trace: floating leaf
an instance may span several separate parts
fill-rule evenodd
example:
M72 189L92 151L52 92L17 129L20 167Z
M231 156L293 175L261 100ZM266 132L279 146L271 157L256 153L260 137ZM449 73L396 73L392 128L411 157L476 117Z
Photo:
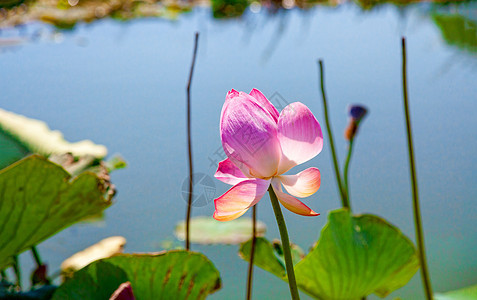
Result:
M295 274L298 286L301 290L318 299L359 299L370 294L375 293L382 297L403 286L410 280L419 268L418 260L414 246L398 229L377 216L369 215L352 216L347 210L341 209L330 212L328 224L323 228L319 241L309 254L296 264L298 251L294 251ZM264 239L257 239L257 244L254 264L285 280L286 273L283 260L277 254L272 244ZM240 248L240 255L248 261L250 250L250 241Z
M261 237L256 238L254 264L267 271L285 280L286 272L285 262L281 243L277 240L272 243ZM241 245L239 252L239 256L246 261L250 261L251 243L253 242L250 240ZM304 256L303 250L294 244L290 244L292 257L294 264L301 260Z
M47 156L53 154L58 154L71 153L76 157L90 155L96 158L104 158L107 154L106 146L94 144L91 140L85 140L74 143L67 142L60 131L52 131L45 122L33 119L0 109L0 130L18 140L21 144L32 152Z
M199 244L239 244L250 239L252 235L252 219L242 218L227 222L221 222L216 220L211 217L200 216L191 219L190 228L191 242ZM185 221L182 221L176 225L174 234L178 239L183 240L185 239ZM257 221L256 236L263 236L266 231L266 226L263 222Z
M157 254L123 254L97 261L75 273L73 277L61 285L54 294L53 300L65 299L74 300L99 300L108 299L122 283L129 281L135 296L136 300L159 299L205 299L207 295L214 292L220 288L221 284L219 273L211 262L203 254L180 250L165 252Z
M461 289L448 292L444 293L439 293L435 294L434 299L437 300L473 300L477 299L477 285L472 285L474 286L466 287Z
M348 210L341 209L330 212L328 223L323 229L319 241L312 251L300 262L295 267L296 278L301 289L316 298L335 299L359 299L372 293L382 297L403 286L410 280L419 268L419 264L414 245L396 228L377 216L369 215L352 216Z
M111 204L111 197L103 197L107 190L112 191L104 181L95 174L87 172L82 174L70 181L71 177L63 168L37 155L33 155L18 162L0 171L0 270L10 263L10 258L35 245L63 229L92 215L96 215Z
M61 269L62 275L66 278L71 277L74 272L81 269L94 261L112 256L123 252L124 246L126 243L126 238L119 236L113 236L102 240L99 242L81 251L76 253L72 256L65 260L61 265Z

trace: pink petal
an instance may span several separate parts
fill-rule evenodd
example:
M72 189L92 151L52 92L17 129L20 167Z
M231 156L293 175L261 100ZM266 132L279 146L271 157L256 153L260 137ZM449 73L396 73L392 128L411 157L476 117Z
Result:
M289 210L297 214L305 216L315 216L319 215L319 214L310 209L310 208L294 197L287 194L282 191L280 180L277 178L273 178L271 183L274 191L278 199L283 206Z
M256 99L257 103L268 111L275 121L276 122L278 122L279 114L279 113L272 103L258 90L254 88L254 89L251 90L250 95L254 98Z
M239 94L239 92L233 89L227 93L226 98L226 103L229 100L233 99L233 98L238 96Z
M270 184L270 180L254 179L248 179L250 180L241 181L230 189L220 197L214 200L215 206L214 218L219 221L229 221L237 218L244 214L247 210L259 201L267 191Z
M297 165L305 162L313 158L322 150L323 144L323 137L320 125L310 110L303 104L299 102L295 102L290 104L283 109L278 120L278 137L282 151L282 159L279 167L278 174L282 174Z
M311 167L295 175L281 175L277 177L281 182L287 191L293 196L302 198L307 197L315 193L319 189L321 182L321 178L319 169Z
M225 103L222 112L220 127L222 143L225 152L229 159L245 174L250 170L252 176L258 178L268 178L276 174L281 155L281 150L277 135L277 124L271 116L269 112L259 105L253 97L245 93L241 92L228 99ZM229 95L234 92L229 92Z
M214 176L218 179L225 183L232 185L236 185L238 183L251 177L251 176L248 172L248 176L244 175L244 173L228 158L220 162L217 170Z

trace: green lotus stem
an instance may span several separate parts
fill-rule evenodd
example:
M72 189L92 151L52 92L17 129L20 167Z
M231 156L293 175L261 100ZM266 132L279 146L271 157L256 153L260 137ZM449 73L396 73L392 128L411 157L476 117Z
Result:
M1 278L0 278L1 280L5 280L8 281L8 278L7 274L5 270L1 270L0 273Z
M404 107L406 122L406 127L408 146L410 171L412 190L414 217L415 228L418 250L421 268L421 275L427 300L432 300L433 298L432 289L427 264L424 242L424 237L421 218L419 200L415 163L413 145L409 107L407 85L407 68L406 43L404 36L402 39L402 74L403 96Z
M258 204L257 204L253 206L252 211L252 241L251 246L250 259L248 268L247 285L247 298L245 299L249 300L252 298L252 294L253 272L253 265L255 252L256 240L256 208Z
M349 166L351 159L353 148L354 137L352 137L349 142L348 149L348 151L344 167L343 176L344 187L347 197L347 204L350 211L351 211L349 185L348 186L349 170Z
M36 248L36 246L32 246L31 249L33 257L38 267L39 267L43 264L40 257L38 252Z
M268 190L273 208L277 221L278 226L280 233L284 255L287 274L290 291L293 300L298 300L300 299L297 287L296 282L293 263L291 253L289 239L286 226L277 197L271 185Z
M38 268L42 266L43 264L43 263L36 247L37 246L32 246L31 249L33 257L36 263ZM45 279L47 283L50 283L51 281L49 277L47 276L46 275Z
M323 61L319 60L320 81L322 97L326 127L330 142L331 154L332 154L333 164L339 191L341 196L342 206L349 209L350 207L348 197L346 192L341 181L341 177L338 164L338 161L334 145L334 141L330 123L328 115L328 112L326 96L324 84L324 70Z
M14 256L13 257L13 263L12 267L13 267L16 278L16 283L18 287L22 290L22 285L21 280L22 282L21 273L21 269L20 271L18 256L16 255Z
M192 81L193 74L196 58L198 43L199 33L196 33L194 43L193 57L190 69L189 77L186 90L187 94L187 120L188 154L189 176L189 189L187 210L186 217L186 231L185 246L186 250L190 250L190 222L192 206L193 184L193 164L192 160L191 129L191 107L190 92Z

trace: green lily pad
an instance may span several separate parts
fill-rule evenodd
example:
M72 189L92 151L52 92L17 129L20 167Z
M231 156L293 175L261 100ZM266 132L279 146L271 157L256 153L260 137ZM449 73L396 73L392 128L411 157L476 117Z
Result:
M202 216L198 217L191 218L190 228L191 242L199 244L239 244L250 239L252 235L252 220L247 218L242 218L227 222L221 222L214 219L211 217ZM182 221L176 225L174 235L180 240L185 240L185 221ZM266 226L262 221L257 221L256 232L256 236L264 236L266 230Z
M255 265L285 280L286 272L285 262L283 254L282 245L278 240L273 241L272 243L262 237L258 237L256 240L254 262ZM239 250L239 256L246 261L250 261L250 254L252 241L250 240L242 244ZM304 252L300 247L294 244L290 244L293 263L295 264L304 258Z
M341 209L330 212L328 223L323 229L318 243L306 257L295 266L296 279L301 289L316 298L335 299L359 299L372 293L382 297L403 286L411 279L419 268L419 264L415 248L411 241L401 233L398 229L381 218L373 215L364 215L352 216L348 210Z
M434 297L435 300L473 300L477 299L477 285L472 285L474 286L466 287L461 289L448 292L444 293L436 293Z
M71 177L63 168L38 155L32 155L0 171L0 270L6 267L10 262L10 258L37 244L61 230L88 217L96 215L102 211L110 205L113 189L108 189L110 184L93 173L85 172L70 181ZM106 192L110 192L109 196L105 198Z
M56 130L51 130L45 122L39 120L28 118L24 116L0 109L0 131L6 135L17 140L22 147L27 149L32 153L37 153L46 156L53 154L60 154L71 153L75 157L90 155L98 159L104 158L107 154L107 148L102 145L97 145L89 140L85 140L74 143L71 143L65 140L62 133Z
M271 243L266 239L259 236L256 240L254 260L254 265L255 265L283 279L286 275L285 267L280 259L276 255L275 249ZM239 256L243 259L248 262L250 261L251 241L246 241L248 242L242 244L239 250Z
M213 293L221 287L220 275L212 263L203 254L181 250L165 252L157 254L123 254L97 261L75 273L72 278L68 280L59 287L53 296L52 300L68 299L73 300L99 300L108 299L123 282L130 282L136 300L158 299L205 299L207 295Z
M298 287L311 296L318 299L359 299L372 293L382 297L403 286L410 280L419 268L419 264L415 248L411 241L407 238L395 227L388 223L383 219L373 215L366 215L352 216L346 209L341 209L330 212L328 224L323 228L319 241L307 256L297 263L297 257L293 258L295 264L295 273ZM282 260L278 258L272 244L264 239L258 239L254 264L286 281L286 272ZM248 241L240 250L240 254L244 259L248 260L250 249Z

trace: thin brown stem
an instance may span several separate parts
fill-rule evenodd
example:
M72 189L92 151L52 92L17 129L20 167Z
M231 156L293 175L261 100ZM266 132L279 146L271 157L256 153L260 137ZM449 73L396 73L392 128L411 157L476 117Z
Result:
M424 238L420 209L416 171L415 165L414 152L409 107L407 84L407 66L406 43L404 36L402 39L402 74L403 96L404 107L406 122L406 127L408 146L410 171L412 190L414 217L416 237L421 268L421 276L427 300L432 300L433 298L432 289L427 264L425 251Z
M246 299L251 300L252 296L253 271L253 267L255 251L256 241L256 209L257 205L254 205L252 209L252 242L251 246L250 259L248 268L247 285L247 295Z
M190 222L192 206L193 184L193 170L191 136L191 107L190 92L192 81L193 73L195 65L198 43L199 34L198 31L195 36L193 55L187 86L187 126L188 148L189 177L189 186L188 201L186 219L186 233L185 246L186 250L190 250Z
M333 135L331 129L331 125L329 120L328 113L327 101L324 84L324 65L322 60L319 60L319 64L320 82L322 97L324 114L327 132L328 134L331 151L336 179L342 202L342 206L349 209L350 207L348 197L342 183L338 163L337 155L335 150L334 143Z
M1 281L3 280L8 281L8 277L6 272L5 270L1 270L0 273L0 281Z

